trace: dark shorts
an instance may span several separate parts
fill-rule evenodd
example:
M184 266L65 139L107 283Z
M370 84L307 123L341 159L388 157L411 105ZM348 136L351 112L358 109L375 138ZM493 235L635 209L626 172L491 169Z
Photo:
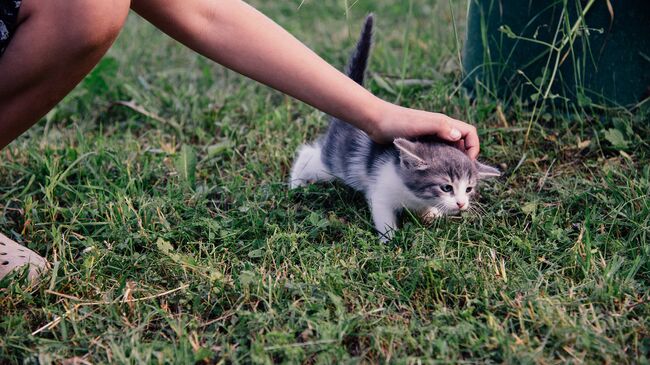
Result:
M19 9L21 5L21 0L0 0L0 57L1 57L14 34L16 28Z

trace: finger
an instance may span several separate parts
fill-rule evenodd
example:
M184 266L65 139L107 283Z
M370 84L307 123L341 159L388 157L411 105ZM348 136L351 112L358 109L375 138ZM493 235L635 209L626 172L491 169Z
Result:
M458 149L463 152L466 152L465 144L463 139L460 140L454 143L454 146Z
M442 118L441 122L437 123L437 129L435 133L438 137L450 142L455 142L461 140L463 136L462 130L458 128L458 124L464 124L444 115L439 114Z
M472 127L470 131L466 134L463 137L465 147L465 151L468 156L472 159L476 159L479 154L480 150L480 143L478 135L475 128Z
M443 114L435 113L438 118L440 118L438 123L432 124L428 122L421 126L428 127L435 126L435 130L425 131L421 130L414 135L424 134L433 132L437 137L450 142L454 142L463 141L463 148L460 148L472 159L476 159L479 153L480 147L478 135L476 131L476 128L469 124L449 117Z
M457 120L453 120L455 123L455 127L461 131L462 139L464 146L464 152L472 159L476 159L480 151L480 144L479 139L476 128L469 124Z

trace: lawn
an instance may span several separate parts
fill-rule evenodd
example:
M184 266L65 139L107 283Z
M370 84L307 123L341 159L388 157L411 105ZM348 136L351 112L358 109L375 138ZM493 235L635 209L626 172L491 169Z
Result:
M242 363L477 363L648 363L650 355L650 113L647 104L633 111L580 108L559 115L547 107L535 118L526 100L515 98L505 106L486 96L470 99L457 86L461 77L457 50L464 37L465 1L292 1L254 1L261 9L337 67L343 67L366 13L376 13L376 46L372 57L370 89L380 97L408 106L444 112L477 125L482 143L482 160L505 169L504 177L481 187L480 214L438 220L431 227L408 215L395 239L384 245L377 239L364 198L336 182L288 191L288 173L296 147L324 131L328 119L320 112L229 71L183 48L133 15L110 53L84 82L39 124L0 153L0 230L47 257L54 268L39 285L29 287L25 281L0 280L0 363Z

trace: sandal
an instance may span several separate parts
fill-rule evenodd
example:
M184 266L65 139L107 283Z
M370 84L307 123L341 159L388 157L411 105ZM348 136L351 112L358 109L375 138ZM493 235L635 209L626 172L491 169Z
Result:
M29 264L29 279L33 282L43 273L49 269L49 265L46 260L35 252L19 244L0 233L0 279L2 279L14 270Z

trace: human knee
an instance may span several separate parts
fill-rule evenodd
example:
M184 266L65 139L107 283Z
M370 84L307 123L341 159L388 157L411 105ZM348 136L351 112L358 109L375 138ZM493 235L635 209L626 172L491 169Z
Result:
M104 50L110 46L117 37L125 22L130 6L130 0L53 0L44 2L36 0L24 0L23 5L31 16L44 18L61 37L65 37L65 41L70 50L78 50L84 52L96 50Z
M73 3L79 3L79 7L75 11L79 17L83 17L74 31L73 41L76 41L80 49L85 50L105 49L109 47L117 37L124 24L129 8L130 0L111 0L107 1L87 0L63 0Z

